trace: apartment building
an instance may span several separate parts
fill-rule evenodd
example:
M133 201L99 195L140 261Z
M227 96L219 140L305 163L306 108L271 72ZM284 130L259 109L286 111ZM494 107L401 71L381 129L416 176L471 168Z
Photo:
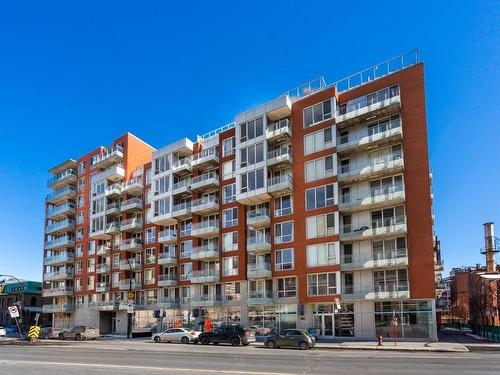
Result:
M320 336L365 337L390 334L394 314L398 319L398 338L435 338L433 227L426 125L423 66L415 53L392 59L328 86L321 77L236 116L234 122L192 140L186 137L156 150L129 134L75 161L70 160L51 170L58 183L48 182L55 191L47 198L47 226L61 226L61 230L46 232L45 294L56 292L53 305L43 307L63 324L78 322L98 325L102 332L125 332L128 289L135 292L133 331L148 330L157 325L196 324L208 318L216 324L238 323L254 327L259 334L286 328L315 328Z

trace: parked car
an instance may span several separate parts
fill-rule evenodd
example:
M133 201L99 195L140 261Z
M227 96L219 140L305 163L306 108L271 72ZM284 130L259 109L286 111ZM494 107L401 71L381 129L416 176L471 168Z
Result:
M5 328L1 326L0 327L0 337L3 336L3 337L7 335L7 332Z
M54 329L54 328L50 326L45 326L47 327L41 327L40 334L39 338L40 337L42 339L57 339L62 331L59 329Z
M154 334L152 337L152 340L158 343L163 342L180 342L184 344L194 343L198 343L198 337L200 333L199 331L190 330L185 328L171 328L162 332Z
M65 330L61 331L58 335L59 339L63 340L68 339L74 339L75 341L92 339L94 340L99 337L99 329L92 326L88 326L81 325L71 328L73 329Z
M210 332L206 332L200 333L198 339L200 343L207 346L210 342L217 346L220 343L227 343L236 346L240 345L247 346L252 342L256 342L255 334L254 332L246 328L239 326L227 326L223 327L217 327L214 331Z
M311 349L315 346L315 342L314 338L310 336L307 332L303 330L293 329L287 329L276 334L266 337L264 344L266 346L269 348L290 347L297 347L303 350Z
M6 334L6 335L11 336L11 335L14 336L19 335L19 330L17 326L7 326L6 328L5 326Z

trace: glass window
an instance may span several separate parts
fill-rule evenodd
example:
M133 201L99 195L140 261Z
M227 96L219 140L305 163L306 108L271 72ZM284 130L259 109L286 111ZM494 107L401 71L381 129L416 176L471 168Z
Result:
M304 127L306 128L311 126L326 119L332 118L331 103L330 99L323 102L310 107L304 109Z
M280 243L289 242L293 241L294 235L293 225L293 221L288 221L281 223L275 224L275 243Z
M324 243L326 244L308 245L306 250L307 254L307 267L313 267L326 266L331 265L338 264L336 253L335 244L333 243Z
M294 260L293 249L285 249L281 250L277 250L275 254L275 267L276 271L289 270L293 269L294 267Z
M235 201L236 199L236 184L232 184L230 185L224 186L224 203L230 203Z
M238 233L239 232L235 231L234 232L230 232L226 233L223 234L223 251L225 252L230 251L234 251L238 250Z
M223 225L226 229L226 227L236 226L238 223L238 207L234 207L229 209L224 210L224 220Z
M308 274L308 296L327 295L332 295L337 294L336 279L336 273L322 273L318 274Z
M306 190L306 209L309 210L331 206L335 205L334 198L334 184L330 184Z
M276 198L275 199L275 216L279 217L291 214L293 213L292 196L290 195L287 195Z
M296 295L296 278L294 277L286 277L284 278L279 278L278 281L278 298L295 297Z

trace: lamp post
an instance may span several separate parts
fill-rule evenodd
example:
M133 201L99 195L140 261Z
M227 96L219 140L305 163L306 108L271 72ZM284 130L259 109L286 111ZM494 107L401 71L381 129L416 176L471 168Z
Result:
M127 302L133 296L132 287L132 266L129 260L126 256L126 254L123 254L124 259L127 261L129 268L130 272L129 281L129 287L127 295ZM127 308L127 338L130 339L132 338L132 312L130 311L128 305Z
M9 277L15 279L21 289L20 302L19 301L20 309L20 317L21 323L24 323L24 316L23 312L24 306L24 283L22 282L16 277L12 275L2 274L0 274L0 277ZM17 319L16 320L16 321L21 339L22 337L22 332Z

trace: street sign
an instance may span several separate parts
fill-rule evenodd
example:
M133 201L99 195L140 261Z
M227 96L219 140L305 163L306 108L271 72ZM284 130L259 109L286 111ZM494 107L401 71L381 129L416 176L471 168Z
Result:
M335 304L337 309L340 310L341 310L341 307L339 298L335 298Z
M39 338L41 328L39 327L41 326L31 326L28 332L28 337L33 338Z
M129 291L127 294L128 300L133 300L135 297L135 293L133 291Z
M9 306L8 308L11 318L18 318L20 315L17 306Z
M35 325L38 325L38 322L40 317L40 313L36 313L35 318Z
M128 300L127 313L130 314L134 312L134 301L130 299Z

